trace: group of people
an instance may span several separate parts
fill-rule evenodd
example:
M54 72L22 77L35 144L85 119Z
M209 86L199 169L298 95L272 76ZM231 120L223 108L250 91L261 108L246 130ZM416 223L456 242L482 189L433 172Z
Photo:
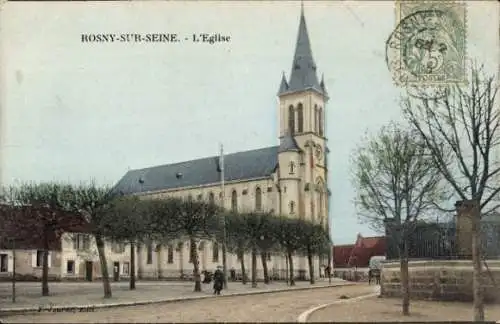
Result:
M204 278L202 282L206 284L209 284L213 279L213 283L214 295L220 295L224 285L224 274L221 266L218 266L216 270L213 274L211 272L207 271L203 271Z

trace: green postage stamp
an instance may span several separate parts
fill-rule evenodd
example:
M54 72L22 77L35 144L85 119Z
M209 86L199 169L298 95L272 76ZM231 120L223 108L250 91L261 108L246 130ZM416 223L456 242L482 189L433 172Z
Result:
M396 28L391 34L386 44L386 62L396 84L402 86L442 85L449 83L466 82L466 65L467 50L466 43L467 35L466 4L462 2L434 1L396 1Z

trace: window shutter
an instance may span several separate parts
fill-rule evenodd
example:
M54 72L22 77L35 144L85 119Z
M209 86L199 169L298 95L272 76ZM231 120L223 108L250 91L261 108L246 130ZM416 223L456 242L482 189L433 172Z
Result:
M48 252L48 268L51 268L51 262L52 256L51 252Z
M7 271L9 272L13 272L13 256L11 256L9 255L7 259Z
M33 251L32 252L32 266L34 269L37 265L37 251L35 250Z

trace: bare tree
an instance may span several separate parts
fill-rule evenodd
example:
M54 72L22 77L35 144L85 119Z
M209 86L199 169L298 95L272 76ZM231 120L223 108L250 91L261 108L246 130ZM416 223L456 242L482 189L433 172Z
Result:
M459 198L472 204L472 250L473 268L474 321L484 321L484 310L481 289L481 246L479 229L481 216L498 209L500 205L498 201L500 189L500 166L498 152L500 141L499 133L500 119L500 110L495 105L498 86L496 76L485 74L483 66L474 65L470 70L470 79L467 86L458 84L452 85L447 88L444 96L434 99L427 99L405 98L403 102L404 113L407 119L420 136L432 154L433 162ZM449 163L449 156L453 157L453 163Z
M413 134L402 129L394 123L381 129L377 136L368 139L368 142L359 148L354 154L354 183L357 193L356 202L361 218L366 221L374 228L378 229L390 221L391 234L398 246L400 261L401 282L403 297L402 309L403 315L409 315L409 304L408 242L409 234L414 230L417 220L434 208L434 204L443 198L440 186L441 177L428 155L430 153L422 141L418 141Z

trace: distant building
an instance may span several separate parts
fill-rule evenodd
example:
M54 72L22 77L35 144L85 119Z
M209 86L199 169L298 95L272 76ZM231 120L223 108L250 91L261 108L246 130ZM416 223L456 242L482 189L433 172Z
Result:
M355 267L362 268L368 267L370 258L374 256L385 256L387 247L386 246L386 240L384 236L368 237L362 237L361 234L358 234L355 244L345 245L335 245L333 248L333 259L334 267L339 268Z

